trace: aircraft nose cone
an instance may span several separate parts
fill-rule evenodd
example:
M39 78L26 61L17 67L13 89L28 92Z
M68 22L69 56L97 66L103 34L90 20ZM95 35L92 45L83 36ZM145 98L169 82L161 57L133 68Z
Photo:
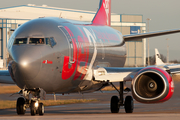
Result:
M38 74L40 70L41 64L41 53L38 48L39 47L33 47L35 48L29 47L25 47L21 46L23 47L13 48L13 53L14 51L12 58L13 56L14 61L11 66L13 72L14 78L17 84L19 84L19 86L23 86L26 82L27 81L33 80Z

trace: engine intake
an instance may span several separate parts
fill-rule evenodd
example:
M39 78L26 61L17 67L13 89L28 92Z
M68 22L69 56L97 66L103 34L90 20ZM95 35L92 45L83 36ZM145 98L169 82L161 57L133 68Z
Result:
M167 72L162 69L154 67L150 67L140 70L134 78L132 84L132 93L134 98L138 101L144 103L156 103L163 102L171 98L172 95L174 91L174 85L171 77Z

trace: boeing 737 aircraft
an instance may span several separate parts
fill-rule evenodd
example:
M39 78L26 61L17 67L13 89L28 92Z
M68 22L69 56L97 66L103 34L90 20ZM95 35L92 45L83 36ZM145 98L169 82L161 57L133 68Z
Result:
M125 42L144 38L176 33L180 32L180 29L154 32L128 35L123 35L118 31L110 27L111 9L111 0L100 0L99 9L91 23L87 23L58 18L48 17L35 19L25 23L15 30L9 40L7 48L13 60L9 64L8 71L1 71L0 83L14 83L23 90L18 93L24 96L17 99L17 115L24 115L27 107L29 107L32 115L38 114L43 116L44 112L44 107L42 103L39 103L40 98L44 97L46 93L62 93L62 94L79 92L82 93L97 91L109 85L115 87L119 94L119 96L112 96L110 108L112 113L118 113L120 106L124 106L126 113L132 113L134 107L133 102L133 98L142 103L158 103L166 101L171 98L174 91L174 86L169 69L156 67L127 68L123 68L126 58L126 49ZM124 82L132 80L132 88L131 88L133 97L127 95L124 100L123 90ZM120 91L112 84L115 82L120 82ZM12 79L9 79L8 75L10 75Z

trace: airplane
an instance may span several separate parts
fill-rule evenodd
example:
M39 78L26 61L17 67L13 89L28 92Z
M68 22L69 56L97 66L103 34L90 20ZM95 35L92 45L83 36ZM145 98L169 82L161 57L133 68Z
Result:
M110 109L112 113L119 113L120 106L124 106L126 113L132 113L134 108L133 98L142 103L159 103L167 101L173 95L174 89L174 84L170 73L164 68L160 68L157 66L145 67L125 68L124 66L126 58L126 49L125 42L144 38L170 34L175 33L179 33L180 29L151 32L127 35L123 35L118 31L110 27L111 9L111 0L100 0L99 8L94 18L91 23L70 20L62 18L48 17L40 18L28 21L15 30L9 39L7 48L12 59L8 66L8 70L0 71L0 82L5 83L14 83L22 90L18 92L24 97L18 97L16 109L18 115L24 115L27 108L30 108L30 112L32 116L37 114L42 115L44 114L44 104L38 101L44 98L45 94L58 93L64 94L71 93L84 93L97 91L107 86L111 85L116 89L120 96L112 96L111 100ZM132 81L131 88L132 96L127 96L124 100L124 83L127 81ZM117 89L113 82L120 82L120 89Z
M180 71L179 67L180 69L180 64L170 63L166 63L162 61L161 56L157 48L155 48L155 66L157 66L161 68L166 68L166 72L167 70L170 74L171 72L171 76L173 80L179 80L180 78Z

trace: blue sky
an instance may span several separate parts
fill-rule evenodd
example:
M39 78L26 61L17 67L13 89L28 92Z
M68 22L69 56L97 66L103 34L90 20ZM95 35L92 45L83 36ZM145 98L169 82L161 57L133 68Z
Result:
M180 0L112 0L112 12L120 14L142 14L143 16L143 22L147 22L146 21L147 18L151 18L151 20L149 24L149 31L165 30L170 29L175 29L180 28L180 9L179 4L180 6ZM56 7L69 8L80 9L85 10L96 11L99 5L99 0L0 0L0 8L14 6L21 5L25 5L30 3L32 4L41 5L45 4L49 6ZM180 55L178 54L180 51L180 33L172 35L167 35L162 37L158 37L150 38L150 55L154 55L154 48L158 48L160 53L161 53L166 56L167 46L167 38L169 39L168 41L170 52L170 60L174 60L175 59L180 60Z

